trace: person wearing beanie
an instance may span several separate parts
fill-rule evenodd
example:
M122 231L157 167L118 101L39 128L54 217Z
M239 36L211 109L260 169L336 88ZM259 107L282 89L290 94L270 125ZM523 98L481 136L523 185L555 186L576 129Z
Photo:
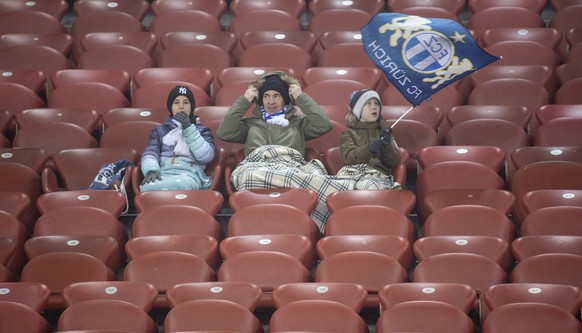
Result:
M302 91L299 81L295 78L283 72L270 72L263 75L249 85L244 94L237 99L226 114L217 131L216 136L224 141L245 144L244 152L247 157L254 149L267 145L280 145L292 148L304 155L305 151L305 141L319 137L330 131L332 127L331 121L320 106L307 94ZM249 109L252 109L252 117L244 117ZM298 107L302 114L298 113Z
M214 138L209 128L200 124L194 112L195 106L195 101L192 91L186 86L177 85L168 93L167 108L170 116L164 123L153 128L141 158L141 170L144 178L140 186L140 191L165 190L188 190L207 189L213 180L205 174L205 168L208 163L212 162L215 156L215 147Z
M351 165L366 164L375 169L384 175L391 177L391 169L399 164L400 160L400 155L398 147L392 134L392 129L387 127L385 122L381 115L381 109L382 103L379 95L376 91L369 89L355 91L351 94L349 104L350 108L345 117L347 127L342 134L340 141L340 153L346 165Z

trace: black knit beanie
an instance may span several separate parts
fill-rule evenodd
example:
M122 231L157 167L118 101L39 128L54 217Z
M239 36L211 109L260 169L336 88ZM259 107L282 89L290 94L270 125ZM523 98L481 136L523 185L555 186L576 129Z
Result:
M168 110L171 116L172 114L172 105L177 96L182 95L187 97L191 105L191 109L189 113L189 115L191 115L195 108L195 102L194 97L192 92L188 87L184 86L176 85L170 92L168 96L167 105Z
M283 97L284 101L284 105L288 105L290 103L289 88L287 84L283 81L279 75L275 74L267 77L264 83L259 90L259 104L262 105L263 96L266 91L272 90L276 91Z

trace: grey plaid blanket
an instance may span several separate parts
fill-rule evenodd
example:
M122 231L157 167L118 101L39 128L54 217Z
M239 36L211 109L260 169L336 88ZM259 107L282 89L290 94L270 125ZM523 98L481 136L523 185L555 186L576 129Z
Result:
M322 233L330 213L326 205L326 199L329 194L338 191L357 189L400 189L400 184L394 181L392 177L384 174L366 164L349 165L345 166L335 175L329 175L321 161L317 160L305 161L302 155L297 151L285 146L267 145L256 149L241 162L232 173L230 181L236 190L278 188L306 188L315 191L318 196L318 203L311 217L317 223Z

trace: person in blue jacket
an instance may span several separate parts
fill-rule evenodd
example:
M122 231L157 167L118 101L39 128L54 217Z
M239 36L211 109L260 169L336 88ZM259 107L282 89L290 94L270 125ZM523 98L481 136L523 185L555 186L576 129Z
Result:
M165 190L189 190L208 189L213 179L205 174L205 168L215 157L215 147L214 138L209 128L198 123L194 114L195 102L192 91L187 87L178 85L169 92L167 106L170 116L164 123L153 128L141 159L141 168L144 178L140 186L140 191Z

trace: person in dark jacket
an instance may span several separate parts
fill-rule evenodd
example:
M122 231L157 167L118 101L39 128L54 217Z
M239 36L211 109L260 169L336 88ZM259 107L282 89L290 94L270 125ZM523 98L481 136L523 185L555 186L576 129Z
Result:
M170 118L162 124L155 127L152 131L141 159L141 170L144 176L139 191L164 190L193 190L209 188L213 179L205 174L205 168L208 163L212 162L215 156L215 147L214 138L209 128L198 123L194 114L195 102L192 91L188 87L178 85L169 92L167 106Z
M353 92L350 98L350 111L346 114L345 119L348 127L342 134L340 145L340 153L346 165L352 165L364 163L386 175L391 175L391 169L399 164L400 160L399 150L392 134L392 130L386 126L385 120L381 117L381 101L377 91L366 89Z

